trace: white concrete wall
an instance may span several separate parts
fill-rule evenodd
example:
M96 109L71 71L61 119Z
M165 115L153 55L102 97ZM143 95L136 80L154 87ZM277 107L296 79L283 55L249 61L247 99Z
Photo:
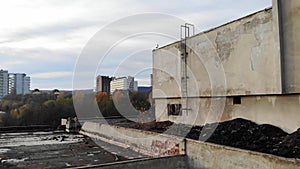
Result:
M258 123L267 123L280 127L289 132L294 131L300 127L300 121L299 114L300 110L299 101L299 95L279 95L282 94L300 93L300 24L299 20L300 16L300 0L273 0L273 9L264 10L208 31L187 39L188 53L188 106L185 106L186 102L181 96L181 85L182 73L180 43L177 42L153 51L153 95L156 107L155 109L157 121L169 120L180 123L197 124L202 125L208 122L214 122L233 119L239 117L248 119ZM188 112L183 110L183 116L168 116L167 109L167 104L182 104L184 108L188 108ZM236 96L254 96L252 97L242 97L242 105L232 105L231 99L211 98L211 96Z
M241 97L241 104L233 104L233 97L211 98L189 98L189 107L191 108L187 114L185 113L181 116L168 116L167 109L167 104L177 104L181 103L181 99L155 99L156 111L156 117L158 121L164 121L168 120L173 121L177 123L181 123L202 125L206 123L216 122L229 120L237 118L242 118L250 120L255 122L261 124L265 123L274 125L279 127L288 132L292 132L297 130L300 126L300 120L299 116L300 110L300 95L296 94L292 95L254 96L249 96Z
M93 138L97 138L109 143L114 144L134 150L146 155L152 156L153 157L157 157L173 155L180 155L185 153L183 138L179 138L174 136L163 136L160 134L152 132L140 131L133 129L113 126L91 122L85 122L82 127L81 133L89 136Z
M275 48L275 43L274 34L272 9L268 9L208 31L187 39L188 53L188 96L209 96L232 95L276 94L281 94L281 79L280 56ZM163 98L180 97L182 93L180 92L182 71L180 49L180 44L177 42L153 51L153 98Z
M187 157L188 155L190 169L300 169L300 162L299 160L283 158L271 155L250 151L238 149L230 147L208 143L187 139Z
M282 58L282 70L284 93L300 93L300 47L299 49L300 43L300 20L299 22L300 14L300 0L273 0L273 4L276 10L279 14L278 22L279 24L278 31L280 35L279 39L282 44L281 46Z
M231 119L235 118L240 117L251 120L255 122L260 124L264 123L271 124L277 126L290 133L296 131L300 126L300 117L299 119L300 111L300 95L287 95L283 96L266 96L248 97L242 98L242 105L233 105L228 107L227 112L231 115Z

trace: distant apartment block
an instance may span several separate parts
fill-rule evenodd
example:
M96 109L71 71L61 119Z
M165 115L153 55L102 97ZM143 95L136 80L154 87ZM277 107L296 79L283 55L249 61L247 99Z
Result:
M133 90L136 91L138 91L138 81L134 81L134 86Z
M116 90L126 90L137 91L137 85L138 85L137 81L134 81L134 77L129 76L127 77L113 78L113 80L111 82L110 89L110 93L112 93Z
M24 79L24 94L30 94L31 93L30 88L30 81L31 81L29 76L25 76Z
M24 73L9 73L8 77L9 77L8 81L9 85L8 93L11 94L29 94L30 92L30 77L26 76L26 74Z
M2 70L1 68L0 73L0 98L2 98L7 95L8 95L8 87L9 89L8 80L8 71L6 70Z
M106 93L110 94L110 87L112 79L113 78L111 78L107 76L103 76L99 75L98 77L97 75L96 82L96 91L99 92L108 92Z

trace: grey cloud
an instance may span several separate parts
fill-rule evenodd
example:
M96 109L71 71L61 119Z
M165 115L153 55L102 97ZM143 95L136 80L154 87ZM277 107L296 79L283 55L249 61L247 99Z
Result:
M64 23L59 23L48 25L40 26L42 27L23 28L13 33L6 35L6 40L4 40L0 41L0 44L6 43L17 42L44 36L52 36L56 34L60 34L61 36L65 36L66 34L67 33L71 31L80 29L94 26L102 23L98 21L92 21L72 20L74 21L62 22Z
M254 0L250 1L222 0L193 0L187 1L175 0L171 2L167 0L142 1L138 0L114 1L109 2L88 0L89 1L58 1L38 1L44 5L61 6L67 8L71 6L81 7L82 11L78 13L74 10L74 17L59 22L46 24L42 26L35 26L24 28L18 28L14 33L7 33L5 37L1 37L0 48L1 67L7 68L13 71L20 71L32 74L47 72L68 72L73 71L75 67L76 59L80 54L82 48L72 47L76 43L81 43L84 47L84 43L89 37L81 41L75 42L73 32L76 32L83 37L86 36L83 32L84 29L99 30L105 25L119 18L133 14L144 12L155 12L168 14L176 16L193 23L202 30L205 30L222 24L271 5L271 0ZM111 76L121 62L120 72L131 74L131 73L146 67L151 66L151 51L158 42L161 46L179 39L179 27L182 22L174 23L174 21L159 17L152 18L152 22L146 22L144 17L137 17L133 20L127 20L108 28L107 34L102 36L98 43L91 47L87 57L82 59L82 66L87 68L96 63L89 63L94 59L98 60L101 56L97 52L96 48L102 48L112 40L116 40L126 33L150 29L155 30L159 27L173 37L168 39L159 37L132 37L128 42L117 44L116 48L111 51L100 65L99 70L85 72L82 69L82 74L87 73L102 73ZM25 42L27 40L33 40L40 37L52 39L54 43L66 39L65 43L69 46L68 48L52 49L46 46L42 47L25 49L5 47L6 43L17 42ZM52 88L53 86L65 88L71 88L72 84L72 77L69 73L68 76L55 79L33 79L33 86L47 88ZM149 51L135 54L123 62L123 59L133 54L134 52L145 48ZM141 80L148 79L146 72L140 78ZM89 80L94 82L94 78Z
M6 49L4 53L0 47L0 57L1 59L0 68L7 69L12 72L24 72L30 75L43 72L56 71L73 71L77 54L72 51L65 50L61 50L53 51L41 48L37 48L29 50L17 49Z

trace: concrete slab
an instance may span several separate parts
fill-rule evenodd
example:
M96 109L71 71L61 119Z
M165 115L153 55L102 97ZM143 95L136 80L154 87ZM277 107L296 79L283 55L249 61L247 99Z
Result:
M78 134L72 134L48 132L24 132L22 133L4 133L0 134L0 168L57 168L76 167L90 165L95 165L107 163L112 163L138 157L142 158L139 153L136 153L126 149L98 141L96 142L85 136Z

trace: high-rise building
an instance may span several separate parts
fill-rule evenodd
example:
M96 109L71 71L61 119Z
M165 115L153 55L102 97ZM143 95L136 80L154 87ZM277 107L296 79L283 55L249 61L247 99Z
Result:
M138 91L138 81L134 81L134 85L133 89L134 91Z
M107 76L103 76L99 75L98 77L97 75L96 82L96 91L99 92L108 92L106 93L110 94L110 84L112 80L113 79Z
M1 68L0 73L0 98L2 98L7 95L8 95L8 90L9 86L8 81L8 71L6 70L2 70Z
M10 73L9 76L9 94L16 94L15 83L15 75Z
M26 76L26 74L22 73L9 73L9 94L29 94L30 92L30 77Z
M29 76L25 76L24 79L24 94L30 94L31 93L30 88L30 77Z
M24 92L24 84L23 86L24 82L24 79L26 75L25 74L21 74L17 73L19 74L15 74L15 86L16 94L23 94Z
M127 77L114 78L111 82L110 88L110 92L112 93L116 90L127 90L136 91L137 89L137 83L134 82L134 77L129 76Z

